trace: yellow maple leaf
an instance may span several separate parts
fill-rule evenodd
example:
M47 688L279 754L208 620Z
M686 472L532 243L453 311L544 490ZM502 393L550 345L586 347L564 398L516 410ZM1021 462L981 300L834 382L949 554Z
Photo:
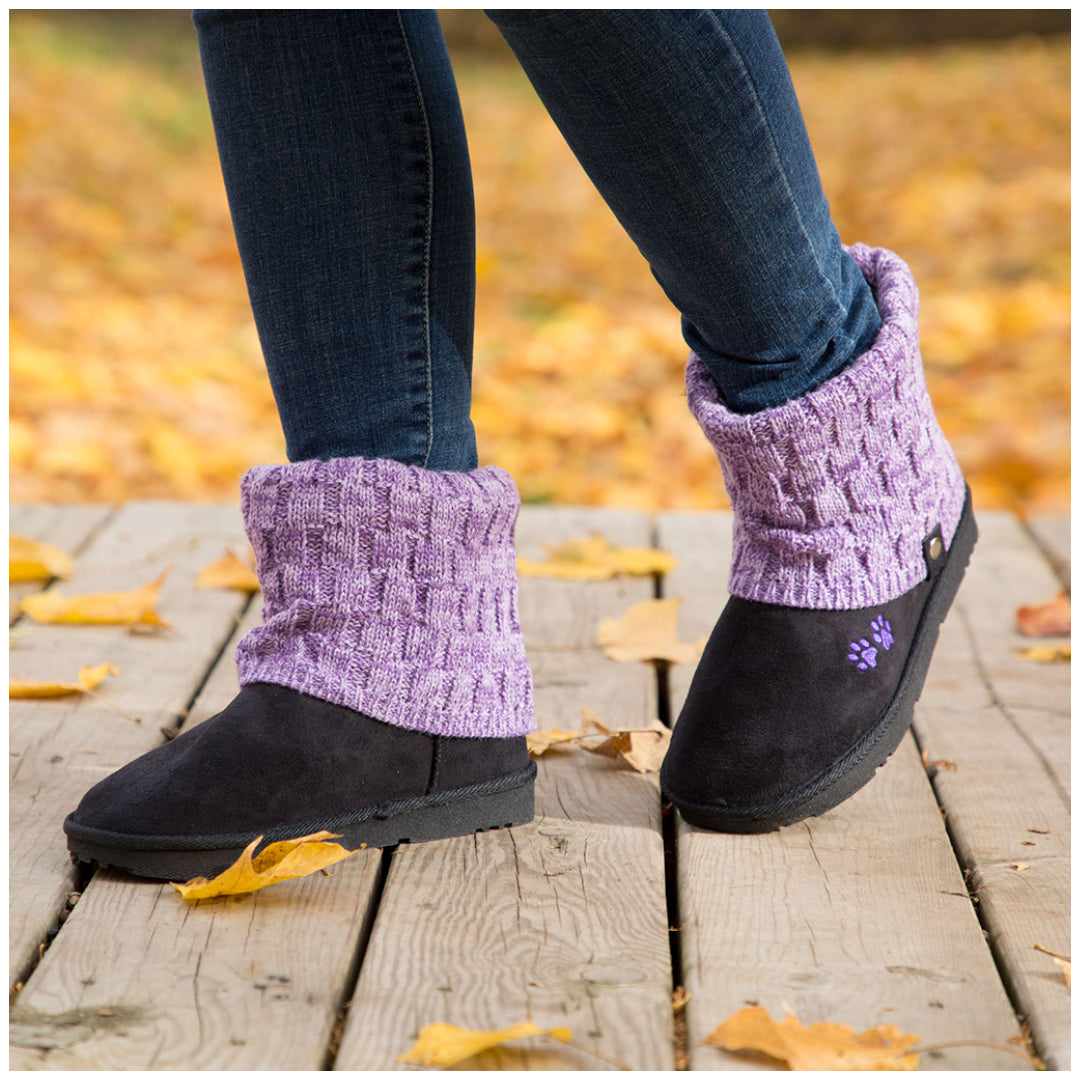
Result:
M609 737L596 745L585 744L584 748L590 752L612 757L620 757L637 771L644 773L658 771L670 744L671 731L658 720L652 721L648 730L626 730L610 729L593 710L583 707L583 723L587 729L591 727Z
M154 603L167 574L167 569L154 581L132 591L89 594L66 597L54 590L34 594L21 600L21 609L34 621L45 623L117 624L169 626L154 610Z
M259 591L260 585L256 574L252 567L235 555L230 548L226 548L225 554L217 560L202 568L197 576L195 584L197 588L210 589L234 589L250 592Z
M195 900L253 892L281 881L308 875L349 857L367 845L351 851L339 845L325 842L338 836L325 830L299 838L271 843L258 856L252 857L255 849L262 840L261 836L252 841L231 866L212 879L197 877L185 883L172 883L185 899Z
M1050 663L1067 662L1071 660L1071 646L1034 646L1016 650L1021 659L1042 663Z
M795 1015L789 1015L779 1022L773 1021L765 1008L758 1006L741 1009L720 1025L704 1040L707 1044L730 1051L749 1050L760 1052L786 1063L790 1070L865 1070L908 1071L918 1068L918 1053L905 1052L920 1042L920 1035L902 1034L894 1025L880 1025L860 1033L845 1025L829 1022L820 1022L804 1027Z
M527 746L529 754L533 757L541 756L554 747L564 744L572 743L580 738L581 733L576 731L566 731L558 729L534 732L526 735Z
M557 1028L546 1031L532 1022L522 1022L502 1030L475 1030L463 1029L454 1024L438 1023L425 1026L410 1049L396 1058L400 1062L439 1068L448 1068L483 1051L503 1044L508 1041L540 1035L547 1035L561 1042L569 1042L573 1036L567 1028Z
M93 690L110 674L118 675L121 671L109 662L96 665L79 668L77 683L43 682L14 678L9 680L9 698L22 699L43 699L61 697Z
M52 577L67 578L72 570L72 559L66 552L57 547L10 533L9 538L9 583L48 579Z
M597 642L609 658L621 662L663 659L675 662L693 662L698 658L705 644L705 637L696 642L679 641L676 626L680 599L646 601L630 606L619 619L606 618L601 621L597 636Z
M538 561L522 558L517 559L518 572L523 576L540 576L564 580L583 581L607 580L620 574L633 575L646 575L669 572L677 565L677 560L670 554L656 549L615 547L598 532L588 537L570 540L558 546L545 545L546 561Z

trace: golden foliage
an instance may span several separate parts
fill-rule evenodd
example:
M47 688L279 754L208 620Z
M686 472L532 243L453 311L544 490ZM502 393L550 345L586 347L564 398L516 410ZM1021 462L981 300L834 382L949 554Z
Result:
M153 610L156 599L167 574L167 569L155 580L135 590L89 594L66 597L54 589L25 597L20 604L21 610L34 621L41 623L97 624L166 627L170 625Z
M659 771L671 740L671 731L655 719L647 730L614 730L607 727L596 713L586 708L583 712L583 719L598 733L608 736L599 745L585 745L585 749L591 752L623 760L636 771L644 773Z
M518 573L523 576L545 577L576 581L593 581L606 580L622 574L642 576L667 573L677 566L677 558L659 549L615 547L599 533L593 533L590 537L572 539L559 545L545 545L546 559L542 562L519 557L517 561Z
M9 698L18 699L46 699L66 696L94 690L109 674L118 675L121 671L109 662L97 665L85 666L79 669L76 683L44 682L14 678L9 679Z
M232 865L212 880L200 876L185 883L173 883L174 887L186 900L197 900L226 895L246 894L282 881L309 875L351 856L361 849L350 851L340 845L325 842L336 837L333 833L322 831L299 838L272 843L253 858L254 850L262 840L261 836L252 841Z
M37 580L46 580L52 577L65 578L69 577L72 569L72 559L68 554L58 547L20 536L9 534L9 583L23 582Z
M920 1042L920 1035L903 1034L896 1026L883 1024L858 1034L848 1026L830 1022L820 1022L804 1027L794 1014L774 1022L765 1008L757 1006L742 1009L716 1028L704 1041L710 1045L731 1051L749 1050L763 1053L786 1064L790 1070L862 1070L907 1071L918 1068L918 1054L905 1052Z
M440 1068L449 1068L485 1050L499 1046L509 1041L541 1035L546 1035L564 1043L572 1039L572 1033L564 1027L545 1031L532 1022L522 1022L502 1030L467 1030L452 1024L438 1023L428 1025L423 1028L414 1044L406 1053L397 1056L397 1060L404 1063Z
M1040 646L1033 646L1016 650L1021 659L1041 663L1059 663L1071 661L1071 646L1057 646L1044 645Z
M11 491L18 499L234 498L239 474L252 463L284 460L284 447L233 240L194 43L181 62L157 66L141 51L87 38L66 12L25 11L12 14L10 78L11 216L10 427ZM1070 54L1068 40L1020 39L1010 42L867 54L792 55L792 71L840 236L895 248L912 264L923 295L923 353L937 410L982 507L1062 510L1069 504ZM482 459L512 471L526 499L645 508L725 506L716 460L685 408L682 376L686 353L676 312L582 171L516 66L462 57L457 67L477 186L478 297L474 416Z
M197 576L195 584L197 588L208 589L232 589L249 592L256 592L261 590L257 575L251 566L240 559L230 549L226 548L225 554L218 560L202 568Z
M630 606L618 619L608 618L601 620L597 635L597 644L602 647L606 656L619 662L661 660L676 662L694 662L700 654L707 639L703 637L696 642L685 642L678 639L676 624L681 599L644 601Z

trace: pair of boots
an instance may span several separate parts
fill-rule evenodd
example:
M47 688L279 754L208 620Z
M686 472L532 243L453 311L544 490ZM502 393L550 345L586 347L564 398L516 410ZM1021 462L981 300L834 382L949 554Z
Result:
M259 833L267 842L329 829L348 847L426 840L530 821L535 771L523 738L533 725L530 675L517 616L513 531L519 500L511 477L497 468L441 474L385 460L340 459L253 468L242 481L242 507L263 590L264 620L237 647L241 692L222 713L136 760L94 787L64 824L74 856L153 877L177 879L219 871ZM690 407L719 456L736 517L730 596L702 656L660 776L664 793L694 825L726 831L762 832L829 810L866 783L901 741L923 683L937 636L977 539L969 494L929 402L917 344L917 290L906 265L892 253L856 246L851 250L872 287L884 322L874 345L840 374L800 399L748 416L727 411L705 366L692 355L686 370Z

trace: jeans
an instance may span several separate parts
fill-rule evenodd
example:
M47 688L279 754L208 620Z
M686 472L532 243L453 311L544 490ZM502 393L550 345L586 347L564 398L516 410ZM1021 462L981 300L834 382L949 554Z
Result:
M470 410L475 258L473 193L466 138L454 80L436 14L430 10L196 10L194 18L229 202L258 331L291 458L382 457L433 469L468 470L478 464ZM873 341L881 322L870 289L839 243L780 45L764 10L516 10L489 11L564 137L680 313L685 340L707 366L730 410L751 413L799 396L837 373Z

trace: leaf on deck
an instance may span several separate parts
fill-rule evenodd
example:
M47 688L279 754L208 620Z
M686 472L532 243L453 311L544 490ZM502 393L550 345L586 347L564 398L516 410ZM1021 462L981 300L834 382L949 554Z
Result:
M820 1022L804 1027L795 1015L789 1015L779 1022L773 1021L765 1008L759 1006L740 1010L719 1026L704 1040L707 1044L730 1051L748 1050L760 1052L785 1063L792 1070L871 1070L908 1071L918 1068L918 1053L905 1052L920 1042L920 1035L902 1034L894 1025L880 1025L860 1033L845 1025L829 1022Z
M707 638L702 638L695 642L679 641L677 631L678 606L682 603L681 599L646 601L632 605L618 619L606 618L601 621L597 635L597 642L610 659L622 662L661 660L676 662L693 662L699 657Z
M518 572L523 576L536 576L575 581L593 581L606 580L619 575L647 575L670 572L677 564L675 557L666 552L649 548L615 547L599 533L593 533L589 537L573 539L557 546L544 545L547 557L543 562L518 557L517 564Z
M583 721L587 729L591 727L597 732L609 736L597 745L584 744L584 748L590 752L622 759L634 769L641 773L655 772L659 770L670 743L671 731L658 720L652 721L648 730L621 730L608 728L597 714L588 708L583 708Z
M546 1035L564 1043L572 1039L571 1031L564 1028L545 1030L530 1022L522 1022L501 1030L473 1030L463 1029L454 1024L436 1023L423 1028L413 1046L405 1053L397 1056L399 1062L439 1068L449 1068L485 1050L499 1046L509 1041L541 1035Z
M168 627L168 623L159 616L153 608L168 571L164 570L153 582L131 591L84 594L67 597L54 590L34 594L23 599L20 604L23 612L38 623L97 624Z
M1031 605L1025 605L1018 608L1016 614L1016 621L1019 631L1026 636L1047 636L1068 635L1071 631L1071 603L1065 591L1061 590L1049 600Z
M196 900L226 895L237 895L256 891L278 882L308 875L351 856L366 846L350 851L340 845L324 842L337 837L333 833L323 831L302 837L270 844L256 857L251 856L262 839L261 835L250 843L234 864L212 879L197 877L185 883L172 883L174 887L185 899Z
M1071 661L1071 646L1033 646L1017 650L1018 656L1022 659L1040 663L1059 663Z
M9 583L45 580L53 577L62 578L69 578L73 565L71 557L59 547L16 535L9 534Z
M226 548L224 556L201 569L196 579L195 586L201 589L233 589L249 592L256 592L260 590L260 584L254 569L242 560L230 549Z
M44 682L14 678L9 679L9 698L22 699L46 699L78 694L95 689L110 674L118 675L121 671L109 662L97 665L85 666L79 669L77 682Z

